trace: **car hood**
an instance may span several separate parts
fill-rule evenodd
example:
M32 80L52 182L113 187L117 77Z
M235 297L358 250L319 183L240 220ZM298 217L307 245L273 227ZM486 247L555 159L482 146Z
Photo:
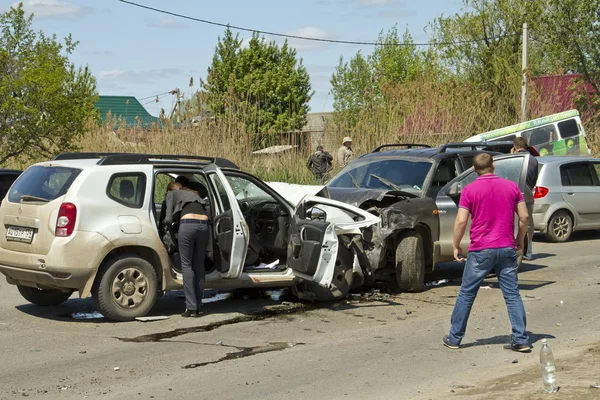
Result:
M393 191L382 189L354 188L341 188L327 187L321 195L355 206L359 206L368 200L373 200L380 201L389 196L400 198L412 198L421 197L416 194L402 191Z

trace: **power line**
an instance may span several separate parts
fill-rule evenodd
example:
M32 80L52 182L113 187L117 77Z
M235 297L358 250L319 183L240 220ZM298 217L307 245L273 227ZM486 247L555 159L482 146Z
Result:
M152 98L156 98L157 97L166 95L172 93L170 92L166 92L164 93L163 93L146 97L138 99L140 101Z
M261 34L292 39L340 44L379 46L447 46L461 44L473 43L520 35L520 33L502 35L502 36L461 41L447 42L419 43L383 43L360 41L353 41L329 39L318 38L279 33L248 28L217 22L193 17L164 10L140 4L126 0L117 0L120 2L144 9L176 17L206 24L234 29L236 30Z

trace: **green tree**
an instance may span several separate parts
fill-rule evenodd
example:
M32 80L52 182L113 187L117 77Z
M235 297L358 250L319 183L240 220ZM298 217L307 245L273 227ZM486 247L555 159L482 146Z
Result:
M348 126L352 127L356 125L360 117L360 112L386 105L386 90L416 77L423 73L425 69L425 54L417 49L408 30L400 37L396 26L386 32L381 31L374 52L366 57L359 51L348 63L342 57L330 80L332 87L331 93L334 99L333 106L338 115Z
M215 115L244 121L248 133L268 133L299 129L306 124L306 115L309 110L308 104L313 94L311 89L310 78L305 67L297 56L296 50L289 47L287 40L281 47L274 41L268 42L255 32L246 47L242 47L242 41L227 28L223 39L219 38L212 63L208 70L207 82L203 87L207 94L209 110Z
M64 43L58 43L56 36L48 37L41 32L36 34L31 27L33 15L26 16L21 3L16 8L12 7L6 12L0 15L0 165L11 158L21 156L36 158L48 157L57 152L68 151L76 149L75 139L86 131L86 124L90 118L97 115L94 109L94 104L97 99L95 79L87 68L76 68L68 59L77 44L70 36L64 39Z
M432 42L454 43L434 46L443 67L452 75L473 85L483 92L489 93L493 101L504 101L510 114L516 118L517 114L514 101L521 88L522 68L521 64L522 44L522 24L528 22L529 30L534 36L539 29L539 19L543 11L543 1L515 0L463 0L464 6L462 12L449 17L439 16L430 26L432 33ZM535 75L548 72L544 62L544 54L539 47L531 46L529 53L529 69L531 74Z

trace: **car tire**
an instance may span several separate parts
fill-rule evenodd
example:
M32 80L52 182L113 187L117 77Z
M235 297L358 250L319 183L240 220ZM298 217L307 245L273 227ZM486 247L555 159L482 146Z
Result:
M396 249L395 259L396 263L396 276L399 289L404 292L419 292L424 289L425 265L425 259L423 241L419 233L413 231L409 231L400 235Z
M321 286L314 282L303 281L292 287L292 294L300 299L317 301L322 302L339 300L347 297L352 287L354 274L353 269L353 263L354 259L353 254L350 250L343 246L339 246L331 288L326 288Z
M93 298L97 309L105 318L116 321L129 321L147 314L153 307L158 297L158 281L156 271L148 261L135 256L122 256L110 260L99 272L93 288Z
M573 231L573 221L569 213L563 210L559 210L553 214L548 222L547 230L545 234L546 238L550 241L555 243L568 241Z
M53 306L58 305L66 301L71 296L72 292L68 292L66 293L56 289L52 289L44 290L26 286L21 285L17 285L18 290L22 296L24 298L31 303L40 306Z

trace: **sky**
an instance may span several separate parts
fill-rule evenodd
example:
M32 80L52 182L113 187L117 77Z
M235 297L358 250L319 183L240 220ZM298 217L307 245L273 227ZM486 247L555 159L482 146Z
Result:
M146 10L114 0L22 0L25 10L34 14L33 28L63 38L70 33L79 43L71 59L77 66L88 65L96 77L99 95L128 95L138 97L152 115L158 115L162 107L169 112L174 100L172 95L164 95L157 104L152 97L179 88L187 99L198 87L199 78L205 79L219 36L223 35L225 28L200 23ZM434 18L459 12L462 6L462 0L210 0L131 0L139 4L197 18L259 30L310 37L352 41L376 41L381 30L387 30L396 24L401 32L408 27L416 44L430 41L425 28ZM310 112L332 111L333 106L329 80L342 55L347 61L360 50L366 55L373 51L373 47L305 41L292 39L290 43L296 50L310 74L312 87L315 93L310 103ZM0 0L0 11L5 11L19 2ZM241 39L251 38L251 32L239 32ZM195 86L189 87L191 76ZM266 36L267 41L276 37Z

